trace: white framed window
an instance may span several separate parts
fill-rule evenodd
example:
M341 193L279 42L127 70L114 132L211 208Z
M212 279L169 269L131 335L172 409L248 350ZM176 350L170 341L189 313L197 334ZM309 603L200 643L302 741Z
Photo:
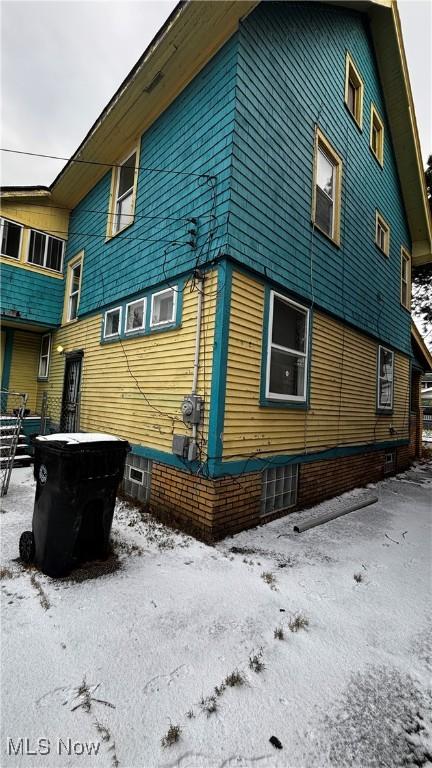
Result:
M19 259L21 247L22 235L23 227L16 223L0 217L0 232L1 256L11 257L9 258Z
M262 474L261 517L295 506L297 502L298 476L298 464L292 464L284 467L277 467L265 470Z
M271 290L270 297L268 339L266 379L266 398L271 399L298 402L306 402L308 363L309 310L277 293Z
M169 324L174 322L176 314L177 294L177 289L176 287L163 290L152 295L151 304L151 327L157 327Z
M130 303L126 304L125 321L125 333L131 333L145 328L146 304L146 299L142 298Z
M129 466L129 478L132 482L137 483L140 485L144 485L144 471L141 469L135 467Z
M77 317L80 293L82 266L82 262L81 260L71 265L69 269L69 283L68 313L67 317L68 321L75 320Z
M395 465L395 452L393 451L389 451L385 453L384 470L384 474L390 473L394 471Z
M345 90L345 102L353 118L360 128L362 127L363 97L363 93L364 89L363 82L357 69L350 55L347 52L346 59Z
M48 376L50 355L51 345L51 334L44 334L41 339L40 353L38 374L38 378L47 378Z
M339 156L318 128L316 134L315 149L312 220L315 226L338 245L340 241L340 218L342 162Z
M27 262L36 265L58 272L62 272L64 245L64 241L58 238L53 237L37 230L31 229L30 233L27 257Z
M378 211L376 211L375 243L383 253L387 256L389 256L390 248L390 228Z
M411 306L411 258L409 253L403 248L401 248L401 303L406 309L410 310Z
M370 147L373 153L380 164L383 165L384 159L384 127L383 122L379 115L377 109L372 102L371 107L370 143Z
M137 150L134 150L118 167L114 169L114 190L112 212L112 235L116 234L133 222L134 214L136 185L137 181Z
M104 324L104 338L108 338L120 335L122 307L118 307L113 309L109 310L105 313Z
M379 410L392 410L393 406L393 391L394 369L394 352L382 346L379 346L378 351L377 380L377 406Z

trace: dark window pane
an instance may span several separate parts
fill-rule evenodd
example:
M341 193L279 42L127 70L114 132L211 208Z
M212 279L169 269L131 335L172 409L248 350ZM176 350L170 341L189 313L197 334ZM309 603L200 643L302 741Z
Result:
M42 266L44 265L44 257L46 236L41 233L31 230L30 237L29 255L28 260L31 263Z
M22 228L10 222L4 221L1 249L1 254L15 258L19 258L19 250L21 231Z
M325 193L316 185L316 199L315 222L325 233L332 235L333 225L333 203Z
M353 116L356 117L356 95L357 91L352 81L350 80L348 81L347 104L349 109Z
M119 181L117 197L119 198L129 190L133 188L134 182L134 178L136 161L136 157L135 153L129 158L128 158L122 166L119 172Z
M78 293L76 292L70 296L69 318L69 320L74 320L77 316L78 297Z
M43 356L48 355L49 349L49 336L45 336L42 338L41 349L41 355Z
M302 352L306 351L306 314L275 296L273 308L273 318L272 343L297 351Z
M47 256L46 263L46 267L57 271L61 271L62 261L63 246L63 242L56 238L49 237L48 240Z
M305 366L305 358L296 356L276 349L272 349L271 354L269 387L270 393L291 396L304 396Z
M120 314L119 310L115 310L117 311L112 312L107 315L106 322L106 335L113 335L118 334L119 330L119 326Z

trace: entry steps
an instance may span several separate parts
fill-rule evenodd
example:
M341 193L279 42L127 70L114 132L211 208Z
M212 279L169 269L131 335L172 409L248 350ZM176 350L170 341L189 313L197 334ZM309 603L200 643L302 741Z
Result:
M0 469L4 469L7 465L12 443L16 428L16 427L11 418L12 423L8 422L7 426L0 426ZM26 436L20 432L17 442L16 451L12 467L25 467L30 465L33 460L32 456L28 454L28 445Z

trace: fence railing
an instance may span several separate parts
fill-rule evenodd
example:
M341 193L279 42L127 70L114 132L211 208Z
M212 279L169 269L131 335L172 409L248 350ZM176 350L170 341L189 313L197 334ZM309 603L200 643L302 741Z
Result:
M26 406L28 397L27 393L18 393L5 390L1 390L0 395L1 414L0 425L0 496L6 495L9 487L10 479L19 440L21 434L22 422L27 414Z

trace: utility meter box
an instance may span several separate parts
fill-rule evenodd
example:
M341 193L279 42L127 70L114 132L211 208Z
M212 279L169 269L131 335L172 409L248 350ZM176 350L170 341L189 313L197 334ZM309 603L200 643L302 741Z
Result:
M188 458L189 445L190 441L190 437L188 436L178 435L174 434L172 444L172 453L186 459Z
M203 398L197 395L192 394L184 396L181 408L184 423L190 425L199 425L202 419L203 409Z

